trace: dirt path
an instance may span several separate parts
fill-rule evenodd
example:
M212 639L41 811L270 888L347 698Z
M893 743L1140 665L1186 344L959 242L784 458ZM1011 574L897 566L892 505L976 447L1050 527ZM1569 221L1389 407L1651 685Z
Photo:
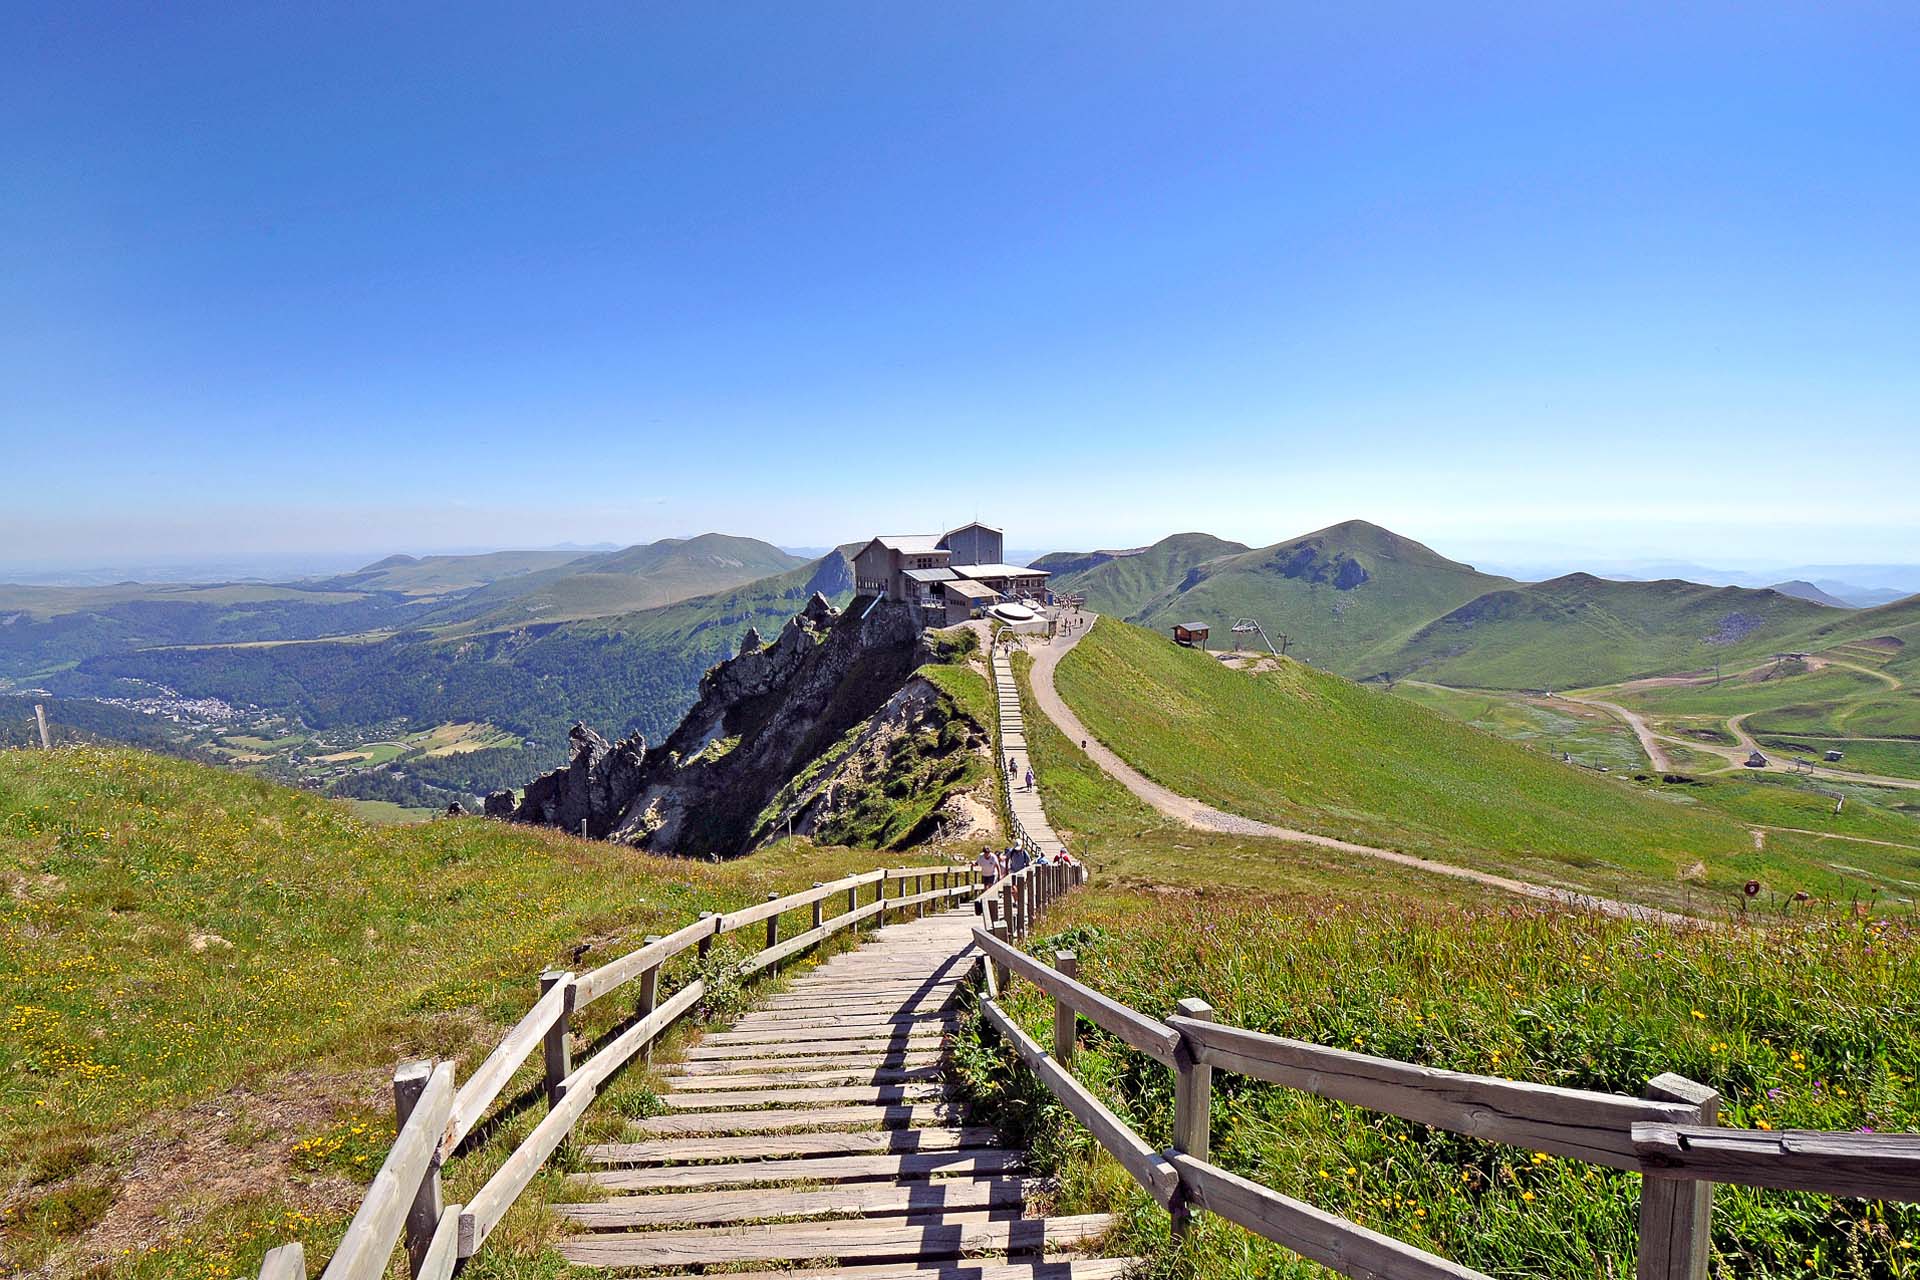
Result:
M1666 754L1658 737L1643 717L1618 704L1596 699L1559 695L1563 700L1593 707L1609 712L1623 721L1632 730L1642 749L1648 756L1653 770L1663 773L1673 771L1671 760Z
M1079 630L1051 641L1032 645L1031 693L1037 705L1071 741L1083 743L1085 752L1100 768L1157 811L1188 826L1201 830L1282 840L1372 858L1497 889L1517 895L1624 918L1684 924L1699 923L1689 917L1645 906L1528 882L1382 848L1368 846L1227 813L1164 787L1135 770L1089 732L1058 695L1054 675L1059 662L1087 631Z

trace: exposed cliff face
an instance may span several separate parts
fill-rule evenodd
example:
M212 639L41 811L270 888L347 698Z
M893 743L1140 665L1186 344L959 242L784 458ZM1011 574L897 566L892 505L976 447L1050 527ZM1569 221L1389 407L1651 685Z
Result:
M801 799L791 785L797 777L833 774L869 729L874 740L921 734L945 725L949 705L928 681L912 679L914 671L934 656L917 621L907 607L884 602L864 615L838 612L818 594L767 644L743 644L740 653L705 673L697 702L666 742L650 747L638 736L611 744L583 725L574 727L571 763L536 779L510 813L514 820L562 827L655 850L681 854L734 856L786 827L786 817L795 817L795 832L814 830L828 811L826 793ZM981 749L965 735L945 735L941 748ZM489 798L488 814L506 811L505 797Z

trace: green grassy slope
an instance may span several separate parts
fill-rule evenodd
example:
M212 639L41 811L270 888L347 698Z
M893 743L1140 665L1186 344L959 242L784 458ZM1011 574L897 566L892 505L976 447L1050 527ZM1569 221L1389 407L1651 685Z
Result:
M1247 546L1202 533L1184 533L1170 536L1140 550L1127 552L1056 553L1037 560L1034 565L1056 575L1049 584L1055 592L1085 592L1090 610L1127 618L1147 607L1151 600L1180 585L1203 564L1218 558L1247 552Z
M50 1266L59 1274L104 1259L114 1275L237 1275L268 1244L295 1235L323 1245L337 1234L391 1134L386 1080L404 1056L457 1057L463 1077L535 998L537 971L551 964L586 968L695 918L875 864L876 856L790 844L727 866L654 857L552 833L470 819L394 828L356 820L345 805L203 766L122 750L75 747L52 752L0 751L0 1142L9 1176L0 1183L0 1268ZM538 1107L512 1122L501 1146L484 1148L450 1167L449 1199L461 1199L538 1116Z
M1905 919L1870 924L1831 915L1778 928L1672 931L1596 918L1445 907L1406 896L1118 892L1097 868L1094 882L1042 918L1033 952L1076 951L1082 981L1152 1016L1167 1016L1182 997L1206 998L1220 1022L1441 1068L1639 1096L1650 1077L1671 1070L1719 1090L1723 1125L1920 1132L1920 936ZM1641 1181L1638 1176L1459 1136L1218 1071L1213 1075L1213 1159L1242 1176L1495 1276L1567 1280L1633 1275ZM957 1055L975 1095L1037 1148L1041 1170L1058 1180L1061 1212L1117 1211L1126 1225L1114 1248L1151 1255L1142 1275L1208 1280L1329 1274L1204 1213L1183 1248L1168 1249L1166 1217L989 1035L981 1034ZM1714 1197L1711 1275L1749 1277L1908 1277L1920 1245L1920 1207L1721 1186ZM1075 1071L1157 1149L1172 1141L1169 1074L1103 1033L1083 1029ZM1042 1043L1051 1043L1051 1004L1024 982L1004 1002Z
M1233 812L1299 829L1642 900L1674 901L1683 892L1726 900L1750 876L1780 888L1845 894L1849 880L1813 848L1814 837L1774 837L1759 851L1740 822L1693 802L1678 790L1653 794L1475 730L1399 698L1293 663L1261 676L1242 673L1141 629L1103 619L1061 663L1055 679L1063 698L1100 738L1142 772L1176 791ZM1858 845L1847 864L1889 893L1920 877L1920 852Z
M1749 664L1777 651L1797 647L1807 628L1835 616L1837 611L1768 590L1710 587L1677 581L1615 582L1580 573L1547 582L1493 591L1435 619L1382 659L1384 670L1445 684L1500 688L1560 688L1607 683L1637 676Z
M466 590L520 575L554 569L583 558L580 550L513 550L469 555L391 556L349 574L342 574L318 584L345 590L391 591L420 596L438 596Z
M692 702L700 675L719 658L733 653L748 626L775 629L801 608L816 590L842 605L851 596L851 565L839 551L793 570L729 590L634 614L441 637L421 632L372 643L323 643L242 649L162 650L100 656L59 679L60 688L75 694L115 693L127 678L162 683L189 696L211 696L292 713L313 728L377 724L399 715L422 725L479 719L535 737L559 757L567 725L582 718L609 732L645 731L652 739L666 735Z
M759 540L720 534L706 534L690 539L666 539L610 553L580 558L562 566L493 583L424 618L424 625L459 624L467 630L625 614L663 606L792 571L807 562Z
M1172 623L1200 622L1212 625L1215 648L1228 643L1227 627L1235 617L1256 617L1276 640L1283 633L1292 638L1292 653L1313 663L1356 676L1379 671L1378 653L1392 648L1429 620L1509 581L1444 558L1423 545L1363 521L1350 521L1283 543L1209 561L1124 615L1131 621L1163 630Z

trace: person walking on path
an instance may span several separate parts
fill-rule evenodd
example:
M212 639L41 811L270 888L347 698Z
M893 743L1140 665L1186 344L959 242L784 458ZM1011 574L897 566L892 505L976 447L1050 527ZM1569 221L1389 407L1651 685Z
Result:
M983 884L990 885L998 880L1000 872L998 854L990 848L983 848L977 862L978 871Z
M1034 775L1030 766L1026 771L1025 778L1025 790L1032 791L1034 787Z

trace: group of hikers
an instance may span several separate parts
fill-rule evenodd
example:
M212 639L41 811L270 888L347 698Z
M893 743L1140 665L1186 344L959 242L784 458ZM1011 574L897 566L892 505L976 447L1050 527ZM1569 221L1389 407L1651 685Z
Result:
M1017 842L1003 850L983 848L975 864L983 884L992 885L1004 876L1022 871L1033 865L1078 866L1078 860L1063 847L1050 855L1030 851L1024 843Z

